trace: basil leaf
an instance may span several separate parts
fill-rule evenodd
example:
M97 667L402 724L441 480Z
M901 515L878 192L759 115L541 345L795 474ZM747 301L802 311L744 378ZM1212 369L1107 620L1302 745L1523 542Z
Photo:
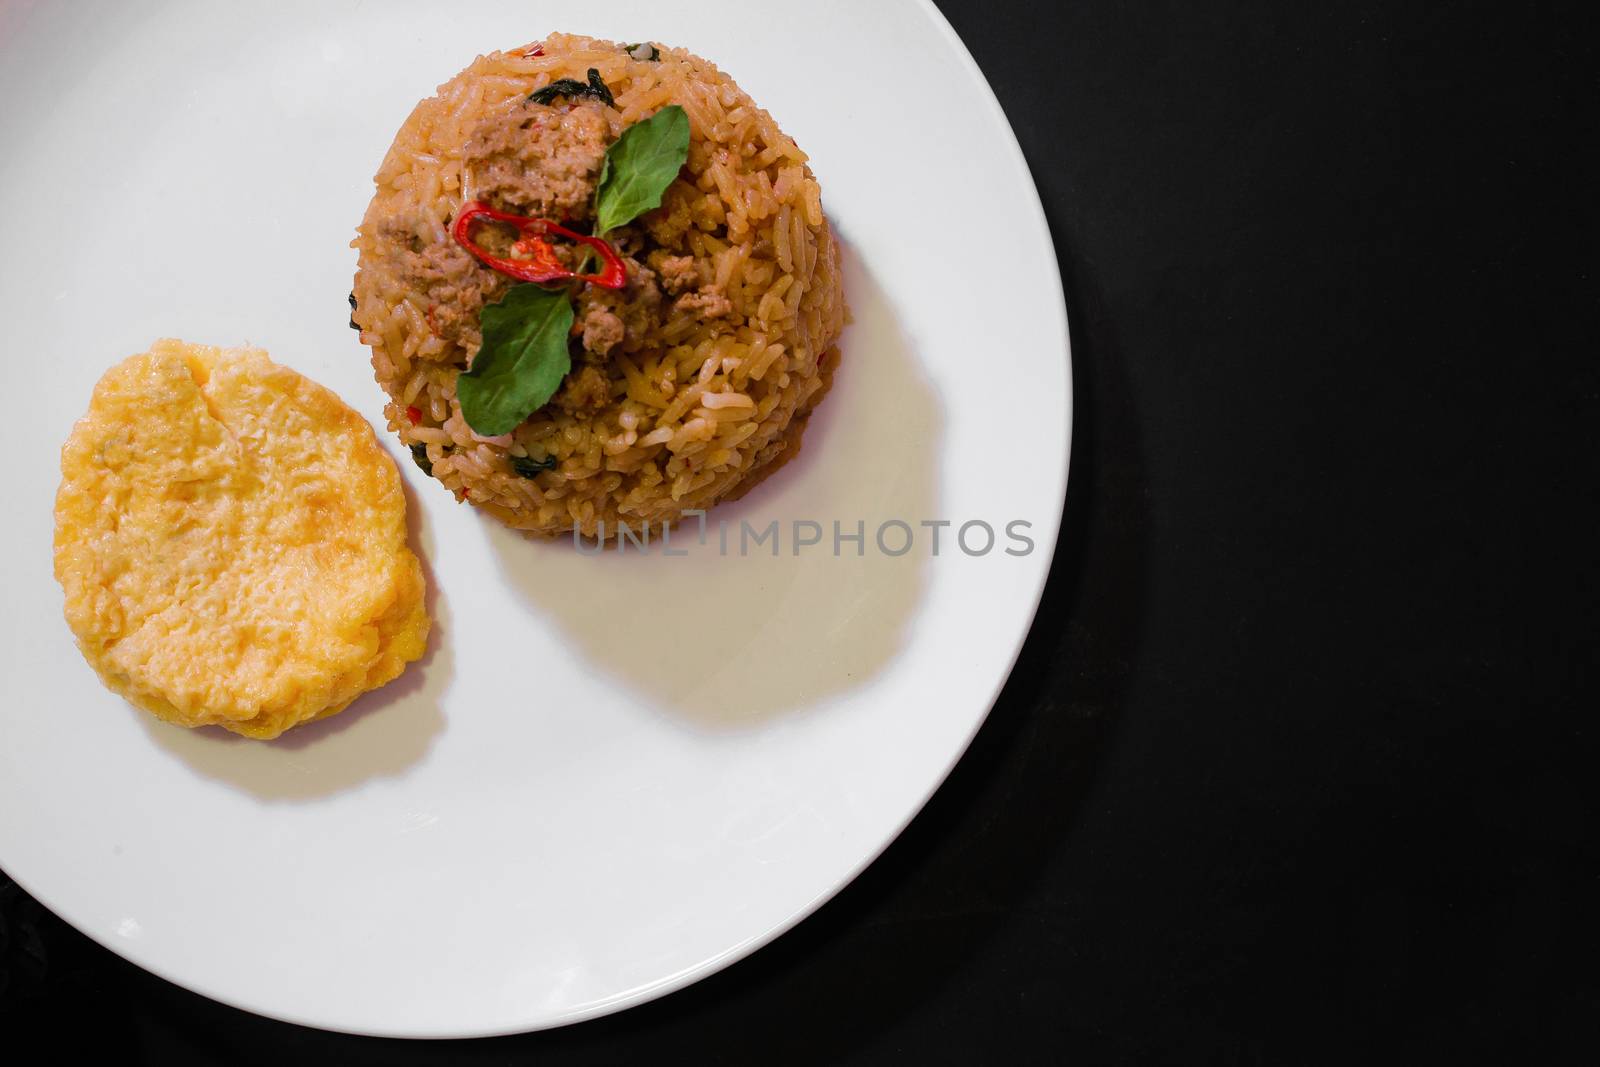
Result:
M410 446L410 450L414 461L424 474L430 476L432 475L432 463L428 456L425 445L418 443Z
M664 107L650 118L628 127L606 152L596 193L596 235L601 235L660 205L662 196L686 161L689 142L689 122L682 107L674 104Z
M495 436L508 433L550 400L571 368L567 339L575 316L566 290L546 290L530 283L512 287L500 302L483 307L479 316L484 341L470 368L457 376L457 395L465 421L478 435Z
M511 456L510 463L515 473L524 478L531 478L540 472L553 470L559 465L555 457L547 457L541 460L530 457Z
M587 94L588 88L586 84L570 78L562 78L554 81L529 95L528 102L547 105L557 98L564 95L576 96Z
M615 101L613 95L598 73L595 68L588 68L587 73L587 78L590 94L601 100L609 106L615 106Z
M587 83L568 78L557 79L546 86L532 93L528 98L529 102L547 105L560 96L591 96L611 106L615 105L614 96L599 75L597 69L589 68L587 72Z

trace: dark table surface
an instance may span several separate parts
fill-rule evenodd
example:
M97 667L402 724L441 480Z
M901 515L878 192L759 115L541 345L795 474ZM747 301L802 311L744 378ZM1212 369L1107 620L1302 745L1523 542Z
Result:
M1595 223L1596 55L1573 6L1069 2L1046 16L1038 3L942 4L995 87L1033 167L1060 256L1072 326L1078 406L1065 525L1039 618L1011 681L971 751L921 816L869 871L801 927L751 958L687 990L618 1016L555 1032L467 1043L410 1044L325 1034L244 1015L174 987L109 955L0 880L0 1046L44 1034L61 1054L88 1045L149 1063L603 1063L633 1060L1163 1063L1600 1062L1600 796L1596 790L1596 433L1600 391Z

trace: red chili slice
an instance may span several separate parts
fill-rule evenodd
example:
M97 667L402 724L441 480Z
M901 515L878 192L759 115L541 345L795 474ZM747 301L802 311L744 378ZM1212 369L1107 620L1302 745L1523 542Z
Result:
M471 201L462 206L453 224L452 235L459 244L487 266L511 277L542 284L562 281L577 280L614 290L626 285L626 266L613 248L603 239L578 233L548 220L499 212L480 201ZM495 256L474 242L470 234L474 225L483 218L513 225L520 235L513 248L528 258L517 259ZM578 274L565 267L556 256L555 249L543 236L552 233L594 249L601 257L604 265L600 273Z

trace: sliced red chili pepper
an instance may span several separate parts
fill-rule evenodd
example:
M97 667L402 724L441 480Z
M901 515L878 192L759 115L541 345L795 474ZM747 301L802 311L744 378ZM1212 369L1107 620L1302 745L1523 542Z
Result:
M406 411L407 417L412 424L416 425L420 423L422 419L422 412L415 406L407 406Z
M603 239L578 233L548 220L499 212L480 201L472 201L463 205L456 217L452 230L453 237L459 244L487 266L511 277L540 284L578 279L607 289L620 289L626 284L626 266L613 248ZM520 236L512 248L527 257L517 259L496 256L476 244L471 237L472 228L481 218L514 225ZM563 265L544 235L552 233L592 248L601 256L604 265L600 273L578 274Z

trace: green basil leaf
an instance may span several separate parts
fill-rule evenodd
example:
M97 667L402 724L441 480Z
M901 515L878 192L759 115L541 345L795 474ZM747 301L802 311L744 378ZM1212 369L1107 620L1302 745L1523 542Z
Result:
M663 108L650 118L628 127L606 152L596 193L596 235L602 235L660 205L662 196L686 161L689 142L689 122L682 107L674 104Z
M529 102L546 105L562 96L576 97L583 96L591 96L611 106L615 105L614 96L599 75L597 69L589 68L587 72L587 83L568 78L559 79L532 93L528 98Z
M613 95L598 73L595 68L588 68L587 73L587 81L590 94L610 106L615 106L615 101Z
M419 443L409 446L414 461L425 475L432 476L432 463L428 456L425 445Z
M566 290L546 290L530 283L512 287L499 303L485 306L479 313L483 342L469 369L457 375L457 395L465 421L476 433L490 437L508 433L550 400L571 368L568 338L575 314Z
M511 456L510 463L515 473L524 478L533 478L536 474L546 471L553 470L559 465L555 457L547 457L543 459L535 459L531 457L523 457Z

